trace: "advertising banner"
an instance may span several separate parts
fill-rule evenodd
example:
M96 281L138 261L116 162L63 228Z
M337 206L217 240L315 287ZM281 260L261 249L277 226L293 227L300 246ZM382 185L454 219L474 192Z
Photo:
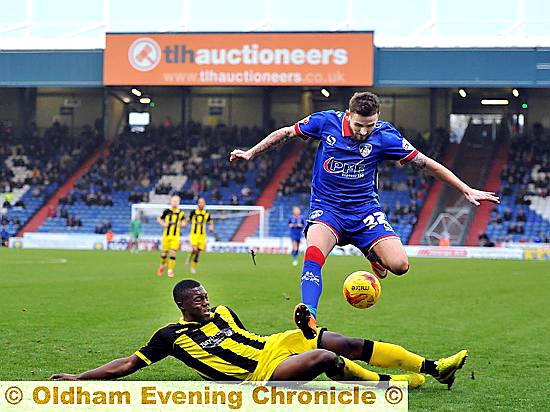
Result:
M132 239L128 234L116 235L113 241L107 242L102 235L81 235L61 233L26 233L23 238L10 238L10 247L19 248L81 249L128 250L132 248ZM548 260L550 255L550 248L509 248L465 247L413 246L405 245L406 254L410 257L472 259L505 259L528 260ZM249 253L253 251L258 254L289 254L293 245L289 237L273 237L259 238L251 237L242 242L226 242L207 239L207 251L221 253ZM138 249L144 251L152 251L159 250L161 240L159 236L146 236L139 239L138 244ZM341 247L337 246L332 250L332 255L343 256L351 256L362 255L362 251L351 245ZM179 250L184 251L192 250L187 237L182 237ZM300 253L305 253L305 242L301 242Z
M155 34L107 34L104 56L104 85L179 85L198 86L202 85L233 86L255 85L260 86L369 86L373 84L373 32L341 32L273 33L177 33Z

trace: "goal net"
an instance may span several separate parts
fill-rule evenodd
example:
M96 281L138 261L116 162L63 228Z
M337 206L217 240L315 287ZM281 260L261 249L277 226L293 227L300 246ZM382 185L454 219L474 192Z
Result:
M212 234L208 232L208 236L217 241L231 241L242 224L246 222L246 237L250 236L264 238L265 234L265 210L263 206L208 205L205 208L210 214L214 222L215 232ZM169 205L167 204L138 203L132 205L131 212L131 220L138 219L142 222L142 236L161 236L161 228L156 220ZM186 219L192 211L198 207L194 204L183 204L178 207L185 212ZM185 228L182 228L181 235L184 236L189 234L190 225Z

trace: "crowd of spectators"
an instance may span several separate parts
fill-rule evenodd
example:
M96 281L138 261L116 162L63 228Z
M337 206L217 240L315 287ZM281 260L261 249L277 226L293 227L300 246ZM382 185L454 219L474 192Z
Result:
M94 207L112 208L114 205L113 192L125 192L129 203L148 202L148 192L152 181L156 180L159 169L158 163L164 153L163 148L143 141L132 142L129 136L122 136L120 140L114 142L109 146L107 155L99 158L86 174L77 181L71 191L64 197L59 200L57 216L67 219L67 226L78 227L82 225L82 220L71 211L71 206L78 204ZM109 230L111 225L104 223L95 227L95 232L104 234Z
M204 125L199 122L190 121L184 124L175 125L169 117L166 117L161 124L148 127L147 132L148 135L162 141L173 142L176 140L184 140L190 142L193 147L200 141L212 142L215 145L222 145L228 142L237 146L252 146L260 139L266 135L266 130L256 126L250 127L246 126L240 127L236 125L230 126L220 123L214 126ZM179 142L177 145L185 144L185 142Z
M191 203L196 201L199 196L208 196L209 202L239 205L254 204L257 196L269 180L282 157L282 153L278 153L274 156L265 156L249 162L228 163L229 152L237 145L256 142L265 132L257 128L242 128L220 125L213 127L205 127L198 123L190 122L185 125L175 125L168 117L160 126L147 128L144 133L137 134L127 131L109 146L107 154L99 159L85 175L80 178L66 197L60 199L56 216L66 218L68 223L81 220L70 211L75 204L98 207L111 208L119 201L122 194L129 203L148 202L151 189L157 194L162 195L178 194L186 202ZM182 177L183 184L179 187L170 181L159 179L164 175L177 175ZM95 233L105 233L111 229L110 224L103 223L95 228ZM251 183L248 177L251 172L255 174L255 179Z
M533 233L526 229L526 224L529 220L528 210L534 196L545 198L549 195L550 185L550 139L546 134L541 124L535 124L530 136L518 136L510 142L507 165L500 175L501 183L499 193L502 198L502 206L495 207L491 214L488 228L506 227L506 234L495 239L496 243L513 241L515 235L521 235L518 242L548 242L550 234L539 232Z
M315 157L315 151L317 147L317 142L312 139L306 145L299 159L294 166L290 174L281 184L278 191L278 196L288 196L296 193L309 194L311 189L311 184L312 174Z
M507 167L501 172L501 191L502 195L507 196L511 195L516 184L520 186L514 202L519 205L529 205L530 203L528 196L535 196L548 197L550 188L550 139L544 135L544 130L540 124L536 124L533 129L533 135L530 137L521 136L511 142L511 147L508 156L508 162Z
M66 220L66 226L71 227L82 227L82 221L78 214L71 213L68 207L68 203L63 204L58 204L57 209L52 206L48 207L47 217L58 217Z
M42 204L54 193L55 189L65 181L82 162L86 158L98 147L102 140L102 136L99 130L85 125L78 136L70 136L68 127L55 121L51 127L47 128L41 137L35 124L31 124L28 128L29 134L25 136L4 136L0 144L0 191L3 195L1 205L0 214L3 225L14 227L16 232L26 223L18 217L10 215L10 211L25 210L28 205L24 202L28 195L36 199ZM16 199L13 191L29 186L29 191L24 196ZM78 224L78 218L74 223Z
M78 198L88 206L94 206L113 207L112 192L128 192L128 200L148 201L142 192L150 188L151 182L157 177L159 170L157 163L162 157L162 148L151 145L134 145L126 139L122 139L110 145L108 155L99 159L86 174L77 181L71 195L73 201Z
M248 127L228 126L221 124L214 127L206 126L191 121L185 125L173 126L172 122L165 120L162 125L148 131L150 140L163 142L164 151L159 159L159 169L157 175L186 175L186 183L181 187L173 187L172 183L160 181L155 187L155 194L179 194L185 201L194 202L201 195L208 193L211 200L220 203L230 201L232 205L253 204L256 197L272 176L273 170L281 158L281 152L271 156L263 156L248 162L236 162L228 165L229 152L235 147L249 147L266 135L266 131L256 127ZM234 183L240 188L232 194L230 199L222 199L222 193L225 188L229 188ZM256 174L253 188L247 185L245 176L252 171Z
M89 126L84 126L80 135L76 137L69 136L69 128L56 122L45 131L43 137L38 136L6 140L0 143L0 159L5 160L0 163L0 187L4 193L10 192L16 188L20 188L26 185L30 185L35 196L41 195L45 187L52 183L61 184L67 177L68 173L72 172L91 151L98 146L102 138L98 131L94 130ZM15 175L4 161L12 155L12 166L26 168L29 172L21 179L17 179Z

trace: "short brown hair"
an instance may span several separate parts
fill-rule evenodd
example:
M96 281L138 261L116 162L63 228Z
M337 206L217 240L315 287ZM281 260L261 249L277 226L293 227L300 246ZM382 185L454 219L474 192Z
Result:
M356 92L351 98L349 102L349 111L352 113L356 113L362 116L371 116L375 114L379 113L380 107L380 102L378 96L373 93L369 92Z

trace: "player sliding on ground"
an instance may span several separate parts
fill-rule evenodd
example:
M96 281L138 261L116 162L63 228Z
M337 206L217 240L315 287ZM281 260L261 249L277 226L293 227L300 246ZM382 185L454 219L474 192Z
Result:
M311 339L315 337L317 309L322 289L322 268L328 255L336 245L352 244L362 251L371 264L373 272L380 278L386 278L388 270L397 275L404 275L409 270L409 261L401 241L389 223L380 205L377 187L378 165L385 160L398 161L401 165L410 164L461 191L469 202L479 206L480 201L500 202L493 192L486 192L471 188L444 166L416 150L390 123L380 120L380 104L377 96L371 92L354 93L350 101L348 110L341 112L331 110L312 114L292 126L284 127L273 132L249 150L232 150L229 161L249 160L277 144L288 141L298 136L304 139L314 138L319 141L313 172L311 188L310 213L305 231L307 245L301 277L302 304L297 305L294 312L294 320L306 337Z
M195 370L203 379L221 381L309 381L324 373L331 379L346 381L356 380L365 381L407 381L410 388L420 387L426 380L421 373L428 374L449 387L453 384L456 371L462 367L467 357L467 351L463 350L452 356L434 362L411 352L400 346L388 343L347 337L319 328L315 339L307 340L298 329L266 336L261 336L247 330L234 312L226 306L218 306L211 308L206 290L201 284L193 280L183 280L176 284L173 290L173 298L182 315L179 321L163 327L156 331L148 343L129 357L114 360L98 368L77 374L55 373L50 379L77 380L92 380L113 379L126 376L169 356L173 356ZM385 375L368 370L351 360L361 360L377 367L407 370L412 373L398 375Z
M199 260L199 256L202 251L206 250L206 242L207 234L206 225L209 225L208 229L212 234L214 231L214 224L210 214L205 208L207 203L203 197L199 197L197 201L197 209L196 209L190 213L188 220L191 224L190 233L190 244L192 248L187 259L186 263L190 263L190 273L195 274Z
M184 218L184 212L179 209L180 197L175 195L170 198L170 208L164 210L161 216L157 217L157 223L163 227L161 246L162 247L160 265L157 271L157 276L162 276L163 273L166 267L167 258L169 258L168 267L168 277L173 277L176 263L176 255L180 245L180 234L181 228L186 226L187 222Z

